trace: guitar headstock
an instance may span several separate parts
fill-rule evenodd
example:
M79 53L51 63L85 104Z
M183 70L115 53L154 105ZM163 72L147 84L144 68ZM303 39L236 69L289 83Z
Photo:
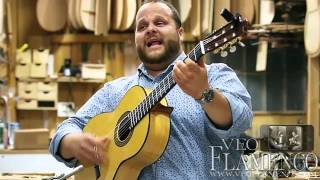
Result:
M246 32L248 24L247 20L242 18L238 13L235 17L228 11L224 9L221 13L223 17L229 21L228 24L227 24L218 30L212 33L204 39L202 40L203 42L204 49L205 53L212 51L213 51L214 54L221 53L221 56L225 57L228 54L226 50L228 49L232 53L236 51L236 44L240 44L238 45L243 46L245 45L239 40L241 40L241 36Z

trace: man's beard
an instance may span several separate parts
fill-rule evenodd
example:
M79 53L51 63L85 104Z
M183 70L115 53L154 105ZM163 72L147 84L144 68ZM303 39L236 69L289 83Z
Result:
M167 46L164 46L165 49L164 49L163 53L155 57L150 57L145 53L141 47L138 47L137 50L138 55L140 59L143 63L154 64L158 64L166 62L169 62L174 60L175 59L172 59L177 57L180 50L180 45L178 41L170 40L167 42Z

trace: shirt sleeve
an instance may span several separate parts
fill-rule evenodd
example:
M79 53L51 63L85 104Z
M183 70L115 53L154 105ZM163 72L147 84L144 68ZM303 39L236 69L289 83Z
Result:
M59 150L60 143L64 136L70 133L80 133L89 120L96 115L105 112L111 112L115 105L111 103L116 101L115 100L116 97L111 98L116 90L111 87L110 88L110 84L105 84L104 87L97 91L79 110L75 115L70 117L64 121L57 127L56 132L51 141L49 148L50 153L59 161L64 163L69 167L76 167L76 159L65 159L60 155Z
M226 139L232 137L237 137L246 130L251 127L252 123L253 115L251 102L251 98L248 92L241 82L238 78L235 72L225 64L216 64L208 67L208 74L209 82L212 87L217 89L225 96L229 103L232 115L232 126L225 130L220 129L215 126L210 119L206 119L206 131L208 136L210 137L214 134L218 136L223 139Z

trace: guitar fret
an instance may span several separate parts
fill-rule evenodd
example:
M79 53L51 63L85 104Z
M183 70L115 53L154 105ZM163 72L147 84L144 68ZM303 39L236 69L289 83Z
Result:
M138 117L139 121L142 117L141 107L142 108L141 104L140 103L138 111L139 114Z
M153 95L151 95L152 99L152 105L155 105L154 96L154 92L150 93Z
M160 87L160 96L162 96L162 81L159 83Z
M143 100L142 105L142 110L141 113L142 111L141 119L145 113L145 104L146 106L145 100Z
M150 100L151 99L147 97L146 100L147 98L147 109L150 109L151 107Z
M135 123L136 125L138 120L137 115L137 110L135 108L134 113L135 119Z
M129 113L128 116L130 120L130 129L132 129L133 125L131 115L131 113Z
M137 123L140 118L139 117L139 109L140 107L138 105L136 112L136 116L137 114L136 119L137 117L136 122Z

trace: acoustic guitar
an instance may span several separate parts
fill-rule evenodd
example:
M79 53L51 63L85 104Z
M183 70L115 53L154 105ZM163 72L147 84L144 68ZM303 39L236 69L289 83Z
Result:
M167 145L170 133L170 122L169 115L173 108L167 106L165 98L166 94L176 85L171 72L162 80L156 88L151 91L145 89L139 86L132 87L125 95L115 110L111 112L99 114L90 120L83 130L85 133L89 133L99 137L109 136L110 141L105 152L105 165L100 165L100 179L104 180L117 179L137 179L142 169L156 161L162 154L165 150ZM225 53L228 48L230 52L234 52L236 43L240 43L242 33L246 32L247 21L239 15L233 16L228 10L224 10L222 14L228 23L220 29L211 34L199 42L191 52L186 56L196 62L205 54L211 51L215 54L222 52ZM86 166L85 171L89 171L93 172L93 168L85 164L77 167L81 169ZM94 179L94 176L89 179Z

